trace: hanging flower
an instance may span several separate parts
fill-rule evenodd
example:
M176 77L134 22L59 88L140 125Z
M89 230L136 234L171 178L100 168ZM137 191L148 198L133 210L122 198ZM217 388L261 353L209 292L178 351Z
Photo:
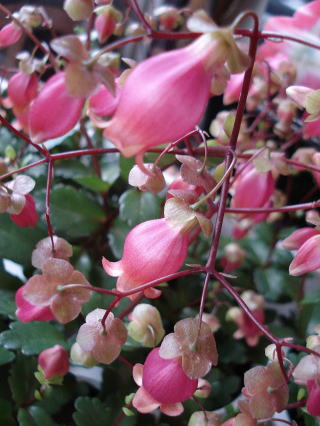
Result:
M179 416L183 411L183 407L181 403L191 397L197 388L198 380L194 380L187 377L182 368L181 363L181 358L177 358L168 360L160 357L159 352L159 348L155 348L149 354L144 365L140 364L136 364L133 369L133 376L135 381L140 388L136 393L132 401L133 406L141 413L149 413L159 408L165 414L169 416Z
M119 277L116 286L119 291L127 291L135 288L142 284L172 273L177 272L184 262L187 254L188 242L188 235L178 227L173 226L164 219L157 219L141 223L132 229L127 236L125 240L123 256L121 260L117 262L111 262L103 257L102 263L105 270L109 275ZM160 293L159 290L150 288L144 292L147 297L158 297Z

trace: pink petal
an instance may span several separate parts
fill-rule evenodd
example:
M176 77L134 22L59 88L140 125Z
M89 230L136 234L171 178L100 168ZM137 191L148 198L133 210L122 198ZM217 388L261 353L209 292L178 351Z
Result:
M34 143L40 143L50 139L59 137L64 135L74 127L80 118L81 112L85 99L72 97L68 92L65 80L65 72L60 72L49 79L45 84L39 95L31 104L29 114L29 125L30 135Z
M133 377L133 378L135 382L138 386L142 386L143 369L143 365L138 363L139 364L135 364L132 371Z
M107 274L111 276L116 277L120 276L123 272L122 264L121 260L116 262L113 262L109 261L104 257L102 257L102 264L104 269Z
M160 411L165 414L169 416L179 416L184 410L182 403L176 403L174 404L161 404L160 407Z
M133 407L137 409L139 412L144 414L149 413L155 410L159 407L160 404L143 388L145 387L140 387L136 393L132 401L132 403Z
M63 259L49 258L43 267L43 272L48 282L53 283L57 286L58 284L62 285L72 276L73 268L71 264Z
M76 301L73 297L62 293L63 294L58 294L52 298L50 306L53 313L55 317L60 323L65 324L71 321L77 317L81 311L81 304Z
M180 344L176 337L175 333L171 333L164 337L164 338L160 347L159 355L163 358L166 359L170 359L175 358L182 355Z
M84 351L89 352L91 351L94 346L95 342L98 332L97 328L94 326L86 324L83 324L79 329L76 340L77 342Z
M48 321L54 319L54 316L49 306L37 306L30 303L24 298L23 293L25 286L23 286L18 289L16 293L15 300L17 307L16 314L18 318L21 322L26 322L38 320L39 321Z
M38 221L38 215L36 209L35 203L33 197L29 194L25 195L25 197L26 201L23 210L18 214L14 214L10 215L11 220L18 226L31 228L35 227Z
M23 296L28 302L34 305L41 306L49 306L51 297L54 295L56 286L49 284L44 275L35 275L29 279L24 287Z

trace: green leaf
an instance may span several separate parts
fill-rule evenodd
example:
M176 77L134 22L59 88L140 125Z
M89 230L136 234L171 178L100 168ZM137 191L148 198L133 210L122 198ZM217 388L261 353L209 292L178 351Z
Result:
M21 264L30 264L31 253L38 241L46 236L45 233L38 228L26 228L15 225L11 220L7 214L0 214L0 258L7 258Z
M88 196L84 191L80 191L70 186L56 186L51 193L51 218L53 226L57 233L61 232L65 234L69 237L78 237L88 235L96 231L100 225L105 219L105 213L102 207L97 204L95 200Z
M285 286L285 280L287 279L288 273L271 267L267 269L258 268L254 272L254 281L259 292L268 299L274 301L278 299L280 295L284 292Z
M0 365L6 364L10 362L15 358L15 354L12 352L2 347L0 347Z
M110 247L114 256L118 259L122 257L123 249L125 238L129 232L130 231L130 227L124 222L117 218L113 223L110 229L109 230L108 239Z
M303 299L300 303L304 305L313 304L318 304L320 301L320 290L315 290L310 292L309 292Z
M160 199L155 195L149 192L144 192L133 189L132 190L128 190L122 194L119 200L120 208L120 217L123 221L127 222L129 226L133 226L145 221L153 219L159 218L161 209L160 206Z
M28 357L18 354L16 360L12 365L10 369L9 384L13 398L17 406L19 406L33 399L34 392L37 386L37 383L34 377L34 372L36 369L36 360L30 357Z
M90 176L94 176L94 170L81 162L79 159L65 159L60 161L55 162L55 177L62 177L65 179L71 179L75 180L75 178Z
M1 425L10 426L15 426L16 422L14 420L12 412L12 403L4 399L0 398L0 423Z
M128 180L128 176L130 171L135 164L135 159L133 158L125 158L124 156L120 156L119 165L120 163L120 173L122 178L127 182Z
M95 176L86 176L82 177L79 177L74 179L76 182L89 189L96 192L105 192L109 189L110 185L106 182L99 178Z
M11 291L7 290L0 290L0 314L4 316L9 318L14 319L16 318L15 313L17 306L16 308L15 299L15 293Z
M75 403L75 407L77 411L73 414L73 418L77 426L96 426L107 425L110 418L111 410L97 398L82 397L78 397Z
M43 409L39 407L34 406L27 409L29 410L23 409L19 409L18 414L18 416L19 426L58 426Z
M102 156L100 161L101 171L101 177L102 179L110 184L110 186L119 178L120 174L120 170L119 159L120 157L118 153L113 153L115 154L110 154Z
M28 323L14 322L10 324L10 330L3 331L0 335L0 343L7 349L21 349L23 354L28 355L38 354L45 349L54 346L55 344L59 344L66 347L66 344L63 334L54 326L50 323L33 321Z

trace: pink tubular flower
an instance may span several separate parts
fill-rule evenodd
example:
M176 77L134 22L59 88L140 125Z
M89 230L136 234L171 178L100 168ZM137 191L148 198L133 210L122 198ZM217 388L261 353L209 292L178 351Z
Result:
M108 275L119 277L117 281L117 289L120 291L127 291L135 288L142 284L172 273L177 272L184 262L187 254L188 244L188 238L186 233L168 223L165 219L156 219L139 224L130 231L125 240L123 256L121 260L117 262L111 262L104 258L102 261L104 268ZM147 297L157 297L160 290L148 289L144 291Z
M77 338L77 342L83 351L90 354L95 360L101 363L109 364L115 360L119 355L121 350L121 346L127 341L127 331L121 320L115 318L112 312L109 313L105 323L105 331L103 328L101 321L106 311L102 309L96 309L86 316L86 323L81 326L78 332Z
M30 194L26 194L25 197L25 204L22 210L19 214L10 214L10 217L13 222L17 225L23 227L28 227L32 228L35 227L38 221L38 215L36 209L35 203L33 198Z
M26 286L24 285L17 290L15 297L15 302L17 306L16 315L20 322L41 321L46 321L53 320L54 316L49 306L37 306L30 303L24 298L23 293Z
M22 30L18 27L12 22L3 27L0 31L0 48L5 48L17 42L20 38L22 34Z
M89 102L89 115L94 124L96 120L96 116L102 117L109 116L113 114L118 104L120 95L120 89L118 85L116 85L116 92L114 96L112 94L106 87L101 85L98 90L90 97Z
M43 369L44 375L46 379L51 379L55 377L59 377L64 376L68 373L69 367L69 357L68 353L62 346L58 344L41 352L38 358L38 364Z
M90 298L90 291L81 287L63 288L64 285L71 284L79 284L90 285L82 273L74 269L70 263L62 259L49 258L43 266L43 274L34 276L30 278L24 287L23 296L27 301L33 305L44 307L49 307L58 321L64 324L73 320L79 315L83 303L87 302Z
M320 234L318 233L305 241L300 247L290 265L289 266L289 274L295 276L299 276L309 272L312 272L320 268Z
M141 413L148 413L153 411L158 408L165 414L171 416L176 416L181 414L183 410L182 402L191 397L197 388L198 380L193 380L187 377L182 368L180 358L166 360L160 357L159 352L159 348L155 348L149 354L144 365L140 364L136 364L133 369L133 376L135 381L140 387L134 397L132 402L134 407Z
M69 131L74 127L80 118L82 108L84 104L84 98L77 98L70 95L65 82L65 72L60 72L49 79L45 84L39 95L35 98L30 107L29 114L29 129L30 135L34 143L41 143L47 140L65 135Z
M208 102L213 71L223 66L228 54L228 49L223 48L224 42L213 37L211 33L206 33L185 48L159 54L144 61L133 69L126 81L121 94L119 103L114 116L105 130L104 135L116 145L126 158L143 152L151 147L176 140L193 129L199 122Z

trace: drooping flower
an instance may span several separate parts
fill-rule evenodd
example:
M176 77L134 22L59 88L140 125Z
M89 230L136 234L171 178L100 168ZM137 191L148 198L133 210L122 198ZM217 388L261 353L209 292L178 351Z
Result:
M134 68L125 82L115 114L105 130L104 135L118 147L124 156L129 157L143 152L153 146L174 141L182 137L193 129L199 122L205 110L210 94L211 81L214 71L224 66L225 62L234 55L234 52L238 49L233 39L231 30L224 32L216 29L201 36L187 47L159 54L144 61Z
M237 307L233 307L227 311L227 320L231 320L235 322L238 326L238 330L232 336L237 339L244 338L249 346L256 346L262 334L262 332L250 318L242 309ZM253 291L249 290L242 293L241 297L249 307L252 313L257 320L262 323L264 322L265 316L263 308L264 308L264 301L263 296L255 294Z
M109 313L105 322L105 327L103 327L101 321L106 311L102 309L95 309L86 316L86 323L81 326L78 332L77 341L82 350L88 353L97 361L105 364L109 364L115 360L119 355L121 351L121 346L127 341L127 331L123 323L117 318L115 318L112 312Z
M58 321L63 324L71 321L79 315L83 303L87 302L90 298L90 291L81 287L63 288L64 285L71 284L79 284L90 285L82 273L74 269L70 263L62 259L49 258L42 268L43 274L39 275L35 275L29 279L24 287L23 296L27 301L33 305L45 307L48 306Z
M109 275L119 277L116 284L118 291L127 291L135 288L142 284L172 273L176 272L183 264L187 254L188 240L187 234L180 230L182 228L175 227L170 224L164 219L157 219L141 223L132 229L127 236L125 240L123 256L121 260L117 262L111 262L104 258L102 261L104 269ZM148 297L157 297L159 294L159 290L153 289L147 289L144 294Z
M163 337L165 333L162 323L161 317L159 311L153 306L149 304L138 304L131 313L129 318L130 320L128 327L128 333L130 337L137 341L142 343L145 347L154 347L160 342Z
M180 358L171 359L169 360L161 358L159 354L159 348L155 348L149 354L144 364L136 364L133 369L133 376L135 381L140 387L136 393L132 401L133 406L141 413L149 413L159 408L165 414L171 416L177 416L181 414L183 410L182 402L191 397L197 388L198 380L194 380L187 377L182 368Z
M32 228L35 227L38 221L38 216L36 208L34 199L33 198L30 194L26 194L25 197L25 203L23 208L21 212L17 214L10 214L10 217L13 222L18 226L24 227L28 227Z
M267 367L259 366L253 368L247 371L244 376L244 387L242 390L243 395L248 399L248 407L251 415L256 419L271 418L275 412L280 412L287 406L289 394L288 386L282 372L278 362L271 362Z
M25 107L27 107L32 100L36 97L38 89L38 77L36 73L27 74L21 71L16 73L9 79L8 84L8 96L14 107L16 111L23 111Z
M104 5L106 6L101 6L95 9L96 17L94 23L95 30L96 30L98 35L98 39L100 43L105 43L108 39L113 33L116 27L117 22L122 19L122 14L118 10L113 7L109 5Z
M319 235L320 233L317 229L309 227L304 227L295 231L282 241L281 245L286 249L289 250L296 250L300 248L304 243L312 237L316 235Z
M45 350L40 353L38 359L38 363L44 373L45 379L51 379L55 377L59 377L64 376L68 373L69 369L69 357L68 353L62 346L58 344L54 346Z
M81 112L85 99L80 97L74 97L69 94L65 80L65 72L59 72L48 80L37 97L33 101L30 106L29 113L29 131L33 142L38 144L50 139L63 136L74 127L80 118Z
M215 340L210 327L205 322L201 322L201 326L199 330L199 319L193 318L187 318L175 323L174 332L166 336L161 344L159 353L162 358L171 359L181 357L182 361L182 367L185 373L189 378L194 379L205 376L210 370L212 365L216 365L218 360L218 355Z

